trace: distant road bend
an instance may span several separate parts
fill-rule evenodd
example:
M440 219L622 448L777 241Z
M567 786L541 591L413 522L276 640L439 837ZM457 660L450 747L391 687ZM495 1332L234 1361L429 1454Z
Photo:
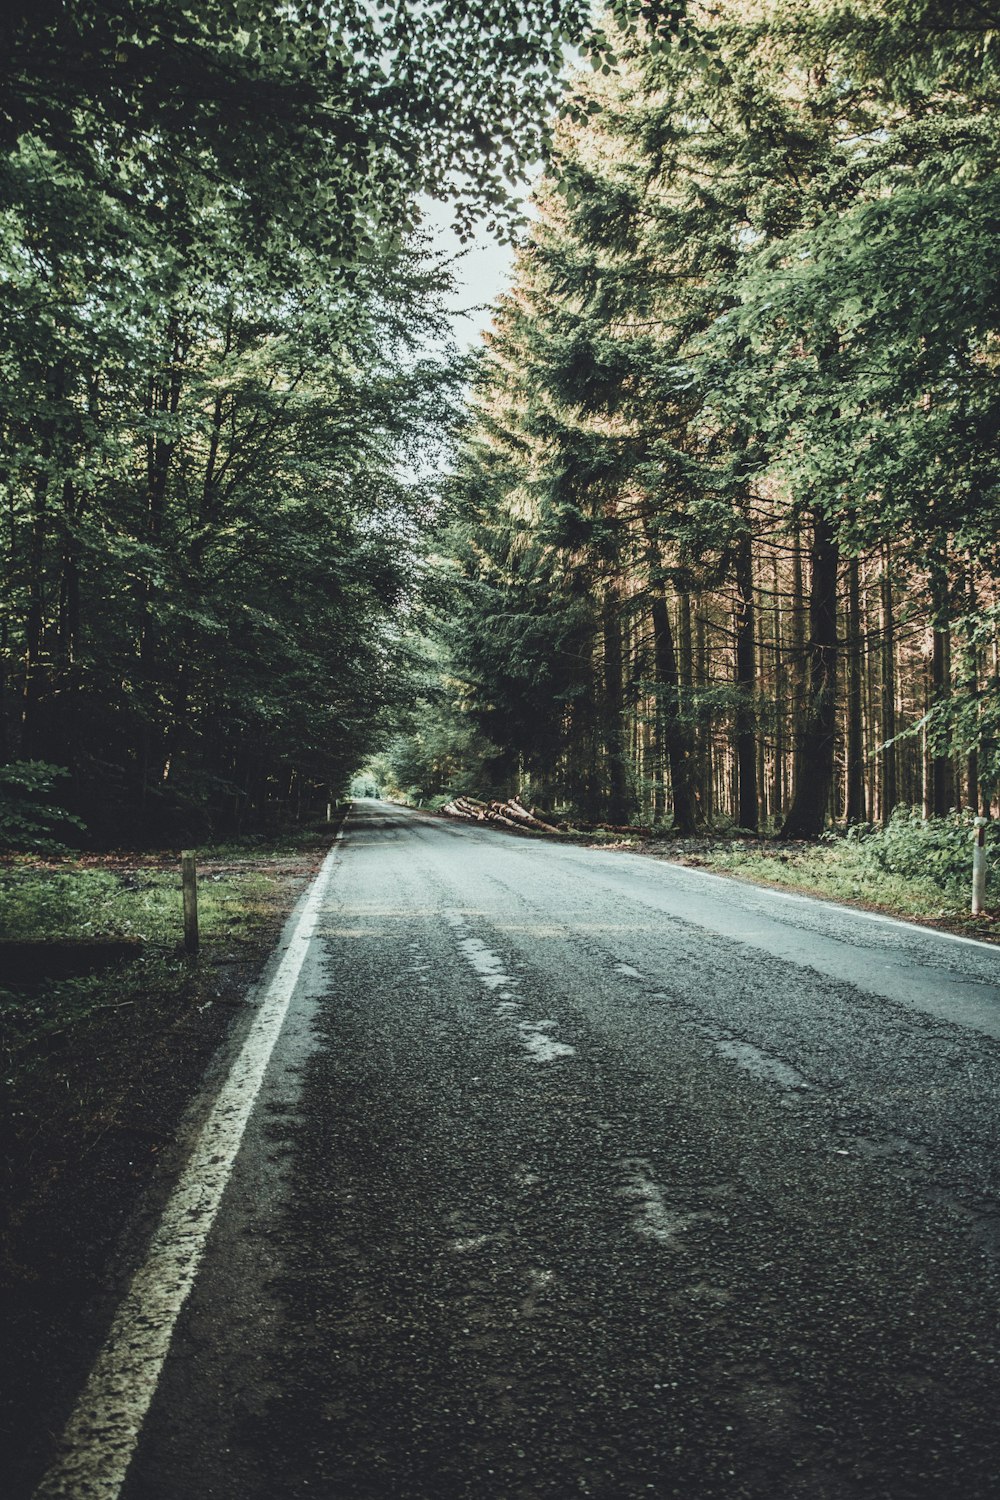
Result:
M544 843L361 801L310 899L289 925L278 1035L244 1131L238 1101L221 1107L235 1143L202 1154L222 1175L218 1213L190 1182L175 1221L208 1235L190 1293L151 1354L135 1350L187 1273L146 1268L134 1285L150 1298L124 1332L133 1374L109 1364L73 1420L73 1445L37 1493L131 1500L491 1500L664 1497L692 1500L991 1500L1000 1493L1000 1167L1000 954L986 946L713 877L641 856Z

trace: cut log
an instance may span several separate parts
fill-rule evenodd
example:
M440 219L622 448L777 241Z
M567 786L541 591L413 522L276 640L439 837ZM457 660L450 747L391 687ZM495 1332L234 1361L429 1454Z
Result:
M481 802L477 799L461 796L455 798L442 808L445 813L471 821L488 822L515 829L527 828L548 834L554 834L561 831L538 817L534 810L529 810L517 797L504 801Z

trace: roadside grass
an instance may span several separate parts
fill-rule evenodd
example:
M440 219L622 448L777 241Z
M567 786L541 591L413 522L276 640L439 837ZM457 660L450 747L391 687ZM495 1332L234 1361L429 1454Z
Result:
M0 1189L6 1212L0 1228L0 1300L26 1312L20 1335L34 1348L37 1321L95 1281L142 1188L165 1158L180 1147L180 1125L213 1062L248 1014L247 1003L289 911L328 850L337 827L322 825L198 850L200 950L194 957L184 954L179 851L125 851L74 858L9 856L0 861L0 1091L3 1107Z
M842 841L832 845L815 845L788 852L770 851L734 842L701 855L698 862L712 869L743 876L775 886L808 891L836 900L868 904L913 917L960 917L966 909L957 893L945 890L933 881L872 868L856 848Z
M198 854L198 900L201 949L196 959L184 956L179 856L172 852L117 853L76 859L11 856L0 865L0 942L6 946L9 974L0 973L0 1057L5 1085L16 1090L24 1075L45 1067L53 1045L63 1048L92 1023L104 1025L109 1012L135 1010L157 1015L170 995L182 1006L200 1002L213 970L226 956L261 945L279 917L289 877L329 846L329 834L310 829L202 849ZM52 959L60 953L69 955L53 969Z
M24 860L0 873L0 932L6 940L28 942L128 939L168 948L180 939L180 877L155 868L143 870L141 866L122 874L74 865L51 869ZM203 940L210 941L251 920L270 884L267 876L259 873L223 874L203 872L199 881L199 922Z
M964 881L954 878L942 881L929 874L883 868L863 842L836 837L813 844L785 846L754 840L726 840L719 845L701 845L685 862L747 880L859 906L985 938L1000 936L995 882L988 889L990 911L974 919L970 913L971 849L969 855L969 878Z

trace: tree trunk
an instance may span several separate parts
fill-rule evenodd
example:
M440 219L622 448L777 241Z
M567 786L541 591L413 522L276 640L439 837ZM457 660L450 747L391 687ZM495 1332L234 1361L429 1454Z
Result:
M44 583L48 512L47 503L49 475L41 472L37 478L34 489L28 551L28 601L25 625L25 656L20 743L22 755L29 758L41 757L43 750L39 712L43 691L42 655L44 623Z
M63 548L59 604L58 648L60 674L65 675L71 671L75 660L80 624L80 597L79 548L75 533L78 511L74 486L71 478L67 477L63 484L61 521L63 532L62 544Z
M772 571L773 604L774 676L774 750L773 777L771 801L773 815L776 819L784 812L784 767L785 745L784 723L785 703L785 670L783 657L780 582L778 559L775 553Z
M860 574L858 557L852 556L848 561L847 696L846 773L846 820L849 825L866 821L862 703L863 683L862 630L860 593Z
M943 557L931 569L932 631L930 705L932 709L947 701L950 694L950 630L949 621L950 603L946 564ZM931 771L930 806L934 816L943 816L951 810L955 799L954 770L950 753L939 750L933 731L930 737ZM932 731L937 728L932 722Z
M695 733L697 778L696 787L698 822L707 821L713 816L715 810L714 787L714 749L711 723L700 713ZM705 687L709 681L709 653L704 616L700 609L695 617L695 655L698 687Z
M740 827L757 832L759 824L759 809L757 769L756 722L754 698L756 684L755 657L755 618L751 540L748 532L739 539L735 564L737 595L735 630L735 684L736 690L735 741L738 794L737 821Z
M897 731L896 698L895 624L889 551L885 549L880 580L881 678L881 734L882 740L881 761L881 822L886 826L899 799L897 772L898 760L895 740Z
M603 735L607 769L607 813L609 821L616 825L625 824L629 814L625 740L623 729L623 680L621 634L615 595L610 587L605 591L602 616L604 659L603 698Z
M154 556L162 544L169 475L176 445L173 437L155 429L156 417L176 416L180 406L182 353L180 332L176 318L171 316L166 343L168 366L163 376L150 378L147 399L151 430L147 440L146 504L146 539ZM161 776L166 753L164 745L154 745L154 731L157 714L157 680L160 670L160 634L154 605L159 591L153 577L154 568L148 566L139 579L139 673L142 691L138 754L140 773L139 797L143 817L146 810L150 781Z
M971 638L966 642L964 665L964 690L970 700L978 705L980 693L979 684L979 668L976 645ZM967 805L978 815L980 808L979 761L976 745L967 751L965 771ZM967 580L967 595L966 608L970 618L975 616L978 606L975 582L970 568Z
M788 680L791 701L790 726L791 753L786 792L789 802L795 801L797 761L796 748L802 735L802 718L807 695L806 640L805 620L807 609L805 598L801 517L796 515L794 523L792 553L792 598L790 614L791 638Z
M659 721L669 763L672 789L674 829L683 838L696 832L699 821L694 791L691 732L685 716L678 665L666 598L662 583L653 582L651 605L657 683L659 687Z
M800 726L795 741L794 798L780 833L782 838L816 838L824 829L834 777L836 714L837 651L837 581L839 549L831 523L820 505L812 508L813 525L809 609L809 638L805 648L806 698L800 709Z

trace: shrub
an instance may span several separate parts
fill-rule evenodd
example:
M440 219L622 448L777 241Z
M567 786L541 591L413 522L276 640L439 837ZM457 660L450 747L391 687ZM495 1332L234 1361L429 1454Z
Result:
M51 853L64 851L66 845L55 836L55 829L72 827L82 830L85 826L79 818L49 801L56 781L69 775L64 768L39 761L19 761L0 766L0 849Z
M909 878L928 878L943 890L952 893L964 890L971 880L973 815L970 811L953 812L945 816L924 820L919 808L897 807L886 827L873 829L870 825L859 825L848 832L847 838L858 846L864 863L886 872ZM995 880L1000 866L1000 835L996 824L987 826L987 881Z

